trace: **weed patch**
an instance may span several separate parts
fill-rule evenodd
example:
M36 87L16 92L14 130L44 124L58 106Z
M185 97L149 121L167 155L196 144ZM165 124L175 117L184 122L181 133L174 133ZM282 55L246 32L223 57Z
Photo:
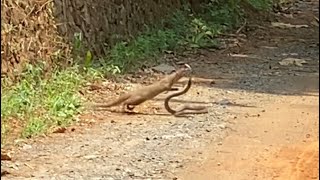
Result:
M90 69L84 73L79 70L80 68L76 66L63 70L55 70L48 79L43 79L43 70L41 65L34 66L28 65L23 73L21 81L13 86L6 86L5 80L2 81L1 108L1 117L2 125L1 134L4 140L6 136L11 130L9 125L12 119L17 119L23 122L24 126L21 133L22 137L28 137L45 132L49 128L55 126L65 126L71 123L73 119L72 119L80 110L82 101L78 91L85 82L102 77L102 74Z

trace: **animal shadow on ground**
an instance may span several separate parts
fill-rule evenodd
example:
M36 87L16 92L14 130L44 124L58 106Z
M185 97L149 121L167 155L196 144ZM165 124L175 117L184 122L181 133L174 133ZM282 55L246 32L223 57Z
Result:
M212 104L221 105L234 106L243 107L252 108L256 108L256 106L242 104L229 102L225 103L226 104L219 102L209 102L193 101L177 99L171 99L170 102L176 102L186 104L186 103L189 104L208 104L206 105ZM166 99L164 98L155 98L152 100L157 101L162 101L162 102Z
M247 105L229 102L223 103L223 104L220 102L207 102L195 101L191 101L176 99L172 99L169 101L176 102L186 104L201 104L207 107L210 107L210 104L213 104L227 106L234 106L251 108L255 108L256 106ZM130 111L123 112L117 109L107 108L99 108L95 110L98 111L108 111L114 113L130 115L139 115L158 116L172 116L171 114L167 113L161 113L157 112L153 113L146 113L142 112ZM189 117L193 114L195 114L191 111L185 111L183 115L175 116L178 117ZM156 98L151 100L152 101L158 101L163 102L164 100L164 98Z
M99 108L101 109L96 109L96 111L108 111L113 113L122 114L129 115L129 116L133 115L137 115L154 116L172 116L172 115L168 113L169 114L165 113L146 113L133 111L129 111L123 112L118 110L114 110L109 108ZM193 114L188 112L187 112L183 115L177 116L178 117L190 117L186 114Z

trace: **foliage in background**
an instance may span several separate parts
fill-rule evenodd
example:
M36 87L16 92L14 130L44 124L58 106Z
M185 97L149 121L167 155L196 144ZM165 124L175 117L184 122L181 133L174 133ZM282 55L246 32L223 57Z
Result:
M152 62L156 56L164 51L172 51L183 48L213 48L219 46L219 42L214 38L218 35L228 30L239 26L243 20L243 14L240 4L242 0L231 0L227 1L217 0L212 0L207 4L203 5L203 13L196 14L192 14L189 6L185 6L182 10L175 12L172 16L165 19L158 25L152 28L148 28L145 32L129 42L120 42L110 49L110 54L106 57L99 60L108 66L112 65L118 67L123 72L139 67L143 64ZM271 0L247 0L254 7L260 10L268 10L271 6Z
M1 134L3 138L10 130L10 120L15 119L20 120L23 124L22 136L26 137L45 132L48 128L56 126L64 126L72 122L74 115L80 111L81 103L81 98L78 91L84 83L101 77L107 73L112 74L124 73L144 65L151 65L156 63L156 57L164 51L174 51L183 49L198 48L213 48L219 46L219 42L215 39L218 35L238 26L243 22L243 15L239 0L231 0L227 1L217 0L212 0L207 4L203 6L203 13L194 14L187 5L181 10L176 12L171 16L161 21L158 25L146 27L146 31L142 33L134 39L129 42L120 42L110 49L108 56L94 61L91 51L84 49L82 43L82 34L75 34L72 67L65 69L56 68L49 77L44 78L44 64L32 65L28 64L23 74L22 80L14 86L7 85L5 80L2 79L1 96ZM271 5L270 0L247 0L254 8L267 10Z
M272 0L247 0L251 5L257 9L262 11L271 10L273 2ZM281 0L284 1L288 1L286 0Z

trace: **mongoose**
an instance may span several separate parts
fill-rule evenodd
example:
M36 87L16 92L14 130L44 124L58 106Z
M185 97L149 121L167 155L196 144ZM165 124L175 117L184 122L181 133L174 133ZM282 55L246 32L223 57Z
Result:
M190 88L192 83L192 79L190 76L187 84L183 90L176 92L172 94L167 97L166 98L164 102L165 109L170 113L175 116L178 116L184 114L195 114L208 113L208 111L206 107L204 106L194 106L187 104L181 106L176 110L172 110L174 109L170 108L169 103L170 99L174 97L179 96L186 93ZM185 112L185 110L193 110L190 112Z
M184 76L189 72L191 71L191 67L188 65L186 63L184 67L177 70L173 73L169 75L157 82L148 86L142 87L135 90L122 95L117 99L105 104L97 105L94 106L97 107L110 107L122 104L122 111L128 110L132 110L138 105L144 102L153 98L163 92L168 91L174 90L177 88L172 88L172 85L182 78Z

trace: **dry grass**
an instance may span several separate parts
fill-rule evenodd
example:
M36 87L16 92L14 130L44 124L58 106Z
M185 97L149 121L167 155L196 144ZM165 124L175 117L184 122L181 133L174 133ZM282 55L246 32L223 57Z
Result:
M25 63L33 63L40 60L45 62L49 71L51 65L57 59L61 59L61 57L65 57L69 54L69 50L68 46L58 34L53 15L53 0L2 0L1 3L1 50L2 75L15 79L20 73Z

